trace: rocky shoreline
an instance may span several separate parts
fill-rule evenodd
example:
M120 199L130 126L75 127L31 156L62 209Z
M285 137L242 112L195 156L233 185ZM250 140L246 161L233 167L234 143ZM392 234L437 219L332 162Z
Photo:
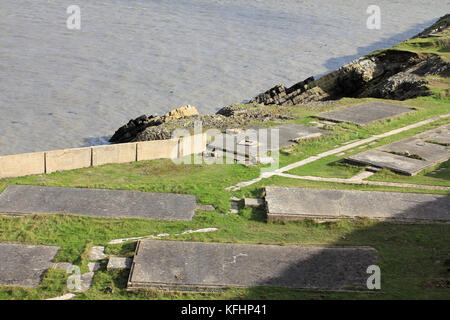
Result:
M288 107L316 104L327 104L345 97L360 98L376 98L398 100L410 99L431 94L427 86L428 82L425 77L431 75L443 75L448 76L450 72L450 63L442 59L439 55L430 53L421 53L392 49L387 49L359 58L328 74L317 79L310 77L288 88L280 84L258 95L247 104L237 104L224 107L215 114L200 115L195 108L188 105L171 111L163 116L143 115L130 121L116 131L109 141L113 143L169 139L172 131L178 128L193 129L195 122L201 121L204 129L213 128L223 131L229 129L247 126L255 122L283 121L293 119L291 112ZM450 13L438 19L440 20L411 39L426 38L449 29Z

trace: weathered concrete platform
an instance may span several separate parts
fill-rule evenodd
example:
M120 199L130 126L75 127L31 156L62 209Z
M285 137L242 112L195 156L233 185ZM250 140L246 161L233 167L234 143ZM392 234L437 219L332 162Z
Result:
M252 127L240 133L234 134L227 133L222 136L223 139L217 139L208 145L208 149L213 150L220 150L231 154L235 154L243 156L256 157L266 155L268 152L291 146L296 144L298 140L308 139L320 136L327 133L327 131L314 127L298 124L289 123L268 128L258 127ZM278 130L278 141L272 142L272 130ZM263 130L264 135L259 135L259 130Z
M128 289L148 288L201 291L232 287L273 286L294 288L334 290L350 288L365 288L368 275L366 271L368 266L376 264L377 258L375 249L367 247L329 248L321 247L233 244L150 240L139 242L136 251L128 283Z
M432 142L448 146L450 145L450 124L448 124L438 128L416 135L416 137L428 142Z
M345 108L322 113L317 115L318 118L339 122L347 122L359 125L365 125L375 121L390 118L402 114L413 111L414 109L404 107L392 104L388 104L379 102L370 102Z
M450 222L450 195L423 194L369 191L339 190L295 188L273 187L265 187L265 197L268 220L291 220L313 218L326 220L331 219L364 217L395 222Z
M151 193L135 191L77 188L70 188L12 185L10 185L0 195L0 213L7 214L63 213L97 217L118 218L146 218L170 220L191 220L197 207L196 197L192 195L186 195L162 193Z
M41 279L45 271L53 266L53 261L60 247L50 246L40 246L16 244L0 244L0 285L31 287L37 286L41 283Z
M415 159L390 153L382 151L378 149L372 149L346 158L346 160L355 163L389 169L390 170L407 175L415 175L426 168L434 164L434 162Z
M446 125L432 130L427 131L409 138L404 139L370 150L348 157L348 161L382 168L386 168L396 172L408 175L414 175L426 168L441 162L447 161L450 157L450 148L445 144L447 137L448 129L450 129L450 125Z
M401 154L405 155L409 155L413 157L434 163L439 163L445 161L450 158L450 150L445 146L434 143L430 143L414 137L411 138L403 139L378 148L377 149L382 151Z

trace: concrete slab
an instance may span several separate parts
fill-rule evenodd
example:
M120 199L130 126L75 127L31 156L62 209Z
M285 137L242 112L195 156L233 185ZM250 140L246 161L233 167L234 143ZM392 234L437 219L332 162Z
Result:
M414 109L404 107L392 104L388 104L379 102L370 102L341 109L325 112L317 115L318 118L330 120L338 122L348 122L360 125L365 125L375 121L390 118L402 114L413 111Z
M270 286L296 288L334 290L350 288L365 288L368 275L366 271L368 266L377 263L376 249L365 247L332 248L305 246L283 246L190 242L152 240L139 242L136 251L128 283L128 289L148 288L201 291L232 287Z
M84 292L90 289L92 285L95 274L94 272L88 272L83 274L82 274L80 278L80 287L75 291L78 292Z
M88 268L90 272L94 272L99 270L101 266L100 262L89 262L88 264Z
M430 142L432 142L448 146L450 145L450 124L446 124L448 125L441 126L438 128L416 135L416 137L424 140Z
M346 160L367 165L371 165L377 167L389 169L393 171L409 175L414 175L418 173L422 170L430 166L446 161L450 158L450 151L449 147L445 145L447 133L450 125L444 125L444 126L421 133L409 138L404 139L358 154L348 157Z
M405 139L377 148L379 150L389 152L394 152L400 154L418 157L420 159L437 163L445 161L450 158L450 150L445 146L434 143L425 142L424 140L413 137Z
M11 244L0 244L0 285L31 287L39 286L42 277L45 271L53 266L53 261L60 247L50 246Z
M106 249L102 246L93 246L90 251L89 254L89 258L91 261L95 261L102 260L108 257L104 252L104 249Z
M68 262L58 262L60 263L55 263L53 266L54 269L59 270L70 270L71 267L72 269L74 265Z
M258 127L251 127L244 131L236 134L232 133L223 134L222 139L217 139L208 145L208 149L213 150L221 150L232 154L236 154L246 156L257 157L266 155L268 152L294 145L300 140L318 137L327 133L327 131L314 127L298 124L289 123L268 128ZM272 130L278 130L278 143L272 142ZM258 133L261 129L263 133Z
M348 157L346 160L357 163L390 169L390 170L408 175L415 175L424 169L434 164L433 162L420 160L398 155L393 154L375 149L373 149Z
M264 205L265 204L264 199L254 198L244 198L244 206L247 207L259 207Z
M98 217L119 218L147 218L169 220L191 220L197 207L196 197L192 195L186 195L162 193L151 193L135 191L77 188L68 188L33 186L9 185L0 196L0 213L9 214L61 213Z
M68 294L64 294L64 295L53 298L45 299L46 300L69 300L76 296L77 295L70 293L66 293Z
M265 187L265 198L269 220L291 220L308 218L327 219L365 217L396 222L450 222L450 195L421 194L388 192L343 190L313 189L297 188Z
M131 267L132 262L132 258L120 257L110 257L107 266L107 270L118 269L130 269Z

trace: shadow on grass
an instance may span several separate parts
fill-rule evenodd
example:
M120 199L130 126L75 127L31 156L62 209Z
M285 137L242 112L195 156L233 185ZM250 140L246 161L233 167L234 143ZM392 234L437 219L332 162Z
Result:
M431 171L424 174L424 176L432 178L437 178L446 180L450 180L450 168L449 170L450 164L450 160L440 164Z
M367 294L375 292L366 288L366 282L371 274L366 272L369 265L365 265L356 259L352 262L330 258L323 264L323 256L327 254L325 250L282 268L276 276L261 279L258 284L262 286L283 286L294 290L281 291L277 298L288 299L295 296L304 297L296 287L300 284L312 287L333 289L325 295L330 298L342 298L345 294L332 292L338 290L363 290L359 293L352 293L353 297L367 299L389 297L408 299L415 298L425 299L430 298L446 299L450 298L450 292L444 289L450 288L450 284L448 280L450 270L445 265L449 263L450 253L450 227L448 223L428 224L397 224L386 222L373 223L367 219L369 226L360 228L347 234L330 246L339 247L366 246L374 247L377 251L377 264L381 269L381 291L376 295ZM394 217L401 219L414 212L416 220L426 219L438 211L448 219L450 214L450 195L438 196L432 201L420 203L406 211L400 212ZM265 291L262 287L254 287L249 289L244 299L264 298ZM320 292L312 292L313 297L320 297ZM313 221L308 221L312 225L317 223ZM369 210L378 210L375 206ZM341 222L337 221L328 224L339 223Z

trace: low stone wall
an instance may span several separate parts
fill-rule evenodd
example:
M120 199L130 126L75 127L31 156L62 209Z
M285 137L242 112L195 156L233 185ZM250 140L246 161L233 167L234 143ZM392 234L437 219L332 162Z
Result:
M45 173L45 152L38 152L36 153L32 153L12 155L2 156L0 158L0 178L5 178L21 176L29 175L34 174L41 174Z
M70 170L75 169L89 167L92 165L92 161L91 148L78 148L76 149L55 150L53 151L45 152L45 166L46 170L45 173L50 173L58 171Z
M125 143L121 144L105 145L92 147L92 166L96 166L109 163L123 163L136 161L136 155L137 143Z
M206 150L206 134L199 134L193 136L164 140L147 141L109 145L96 146L85 148L79 148L22 154L2 156L0 156L0 179L4 178L17 177L35 174L42 174L95 166L111 163L121 163L165 158L172 159L185 156L194 153L200 153Z
M158 140L138 142L137 149L137 161L146 160L151 160L161 158L167 158L171 159L179 157L179 144L181 143L179 139L169 139L167 140Z
M200 153L206 150L207 139L206 134L196 134L198 135L193 135L188 137L184 137L180 139L180 142L179 147L180 145L178 156L180 157L185 156L191 154L195 154Z

